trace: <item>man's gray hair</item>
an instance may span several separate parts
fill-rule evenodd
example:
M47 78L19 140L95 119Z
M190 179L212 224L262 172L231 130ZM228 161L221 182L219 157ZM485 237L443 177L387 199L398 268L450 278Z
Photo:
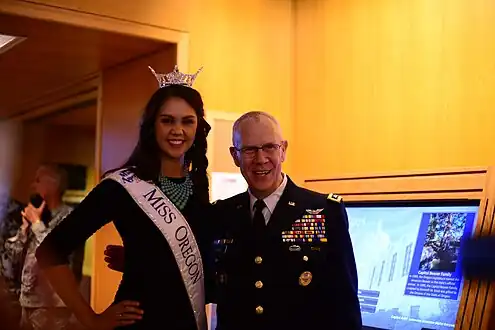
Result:
M68 187L68 174L66 170L61 166L59 164L48 162L40 164L40 167L48 171L49 172L49 176L56 180L59 186L59 190L62 196L64 194Z
M280 131L280 126L278 122L275 117L270 114L266 112L260 111L251 111L246 113L245 113L236 120L233 125L232 138L234 146L236 143L235 139L236 133L238 133L240 126L244 121L249 120L254 120L259 123L261 117L263 117L267 118L273 122L279 129Z

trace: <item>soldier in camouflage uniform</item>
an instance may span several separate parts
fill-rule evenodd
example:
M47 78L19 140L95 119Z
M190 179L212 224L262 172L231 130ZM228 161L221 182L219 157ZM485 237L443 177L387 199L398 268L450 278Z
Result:
M5 243L7 239L15 235L22 222L21 212L25 206L13 199L9 199L1 209L0 218L0 277L2 281L2 296L6 307L9 311L11 317L20 321L21 311L19 300L21 285L21 274L24 257L24 252L18 258L13 258L5 249Z
M17 259L25 252L24 264L22 272L22 282L20 296L20 303L22 307L22 326L30 327L34 330L66 330L70 325L71 312L67 309L62 301L52 288L39 269L35 256L36 249L49 232L73 210L62 202L62 197L67 185L67 173L56 165L43 165L36 171L36 178L33 184L34 191L43 197L44 201L42 205L37 208L30 204L21 212L22 218L22 224L15 236L8 239L5 244L6 249L12 259ZM51 216L45 219L41 216L45 207L50 210Z

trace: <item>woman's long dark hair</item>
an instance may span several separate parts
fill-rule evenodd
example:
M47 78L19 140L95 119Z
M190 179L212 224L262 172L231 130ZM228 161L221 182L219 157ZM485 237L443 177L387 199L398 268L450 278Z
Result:
M209 183L207 173L208 162L207 155L207 136L210 130L210 125L204 120L204 111L202 98L198 91L189 87L178 85L171 85L166 87L161 88L154 93L147 104L141 120L139 135L139 139L129 159L124 163L123 167L134 167L134 171L137 176L143 180L151 180L156 181L160 175L161 167L161 163L160 150L156 140L155 131L155 124L156 118L163 104L169 99L173 97L181 98L185 101L195 110L198 120L198 126L193 144L190 149L186 152L184 161L186 167L191 169L191 176L194 186L194 195L198 197L202 202L209 203Z

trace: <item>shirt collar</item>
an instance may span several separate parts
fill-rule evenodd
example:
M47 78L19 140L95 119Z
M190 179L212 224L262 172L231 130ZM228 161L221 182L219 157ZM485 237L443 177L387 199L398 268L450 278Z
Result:
M60 214L63 214L72 211L72 207L64 203L61 204L52 210L49 211L51 211L52 219Z
M283 178L283 180L279 187L271 194L263 199L267 207L270 212L270 214L272 214L285 189L288 180L286 175L282 172ZM251 212L254 212L254 204L257 200L257 198L253 195L252 194L250 190L248 188L248 191L250 199L250 208Z

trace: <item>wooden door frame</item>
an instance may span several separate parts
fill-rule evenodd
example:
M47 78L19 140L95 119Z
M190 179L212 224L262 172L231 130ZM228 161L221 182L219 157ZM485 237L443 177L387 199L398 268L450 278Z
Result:
M215 120L223 120L234 121L238 119L241 114L232 112L219 111L215 110L211 110L205 109L205 117L207 121L211 128L210 134L208 136L207 141L208 143L207 156L209 160L212 160L214 155L215 145L213 142L213 133L215 129Z
M130 21L112 17L101 16L91 13L76 11L50 5L16 0L1 0L0 12L7 14L21 16L67 24L81 27L124 34L136 37L151 39L176 44L177 48L176 57L176 62L183 72L188 72L189 66L189 33L143 23L139 22ZM95 150L95 184L97 184L101 174L102 128L102 84L101 73L88 78L97 83L97 92L91 96L97 98L97 108ZM96 300L95 285L95 277L92 273L91 282L91 305L94 309ZM42 113L46 113L47 109L42 109Z

